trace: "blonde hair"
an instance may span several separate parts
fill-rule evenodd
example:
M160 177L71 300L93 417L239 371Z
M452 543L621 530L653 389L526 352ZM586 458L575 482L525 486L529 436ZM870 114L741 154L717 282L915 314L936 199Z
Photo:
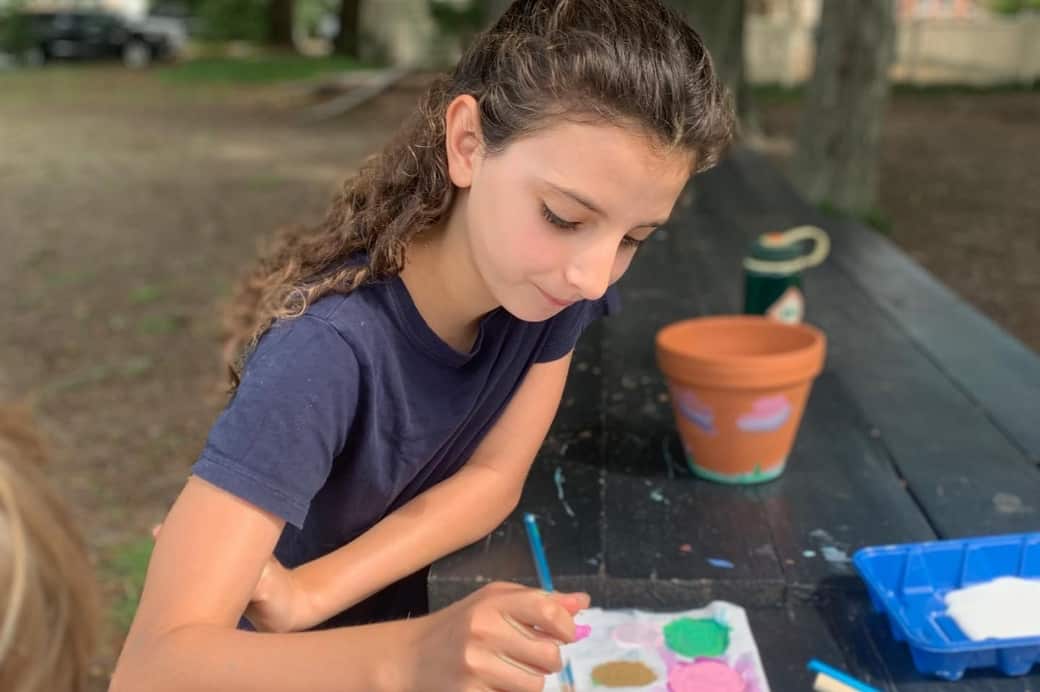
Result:
M86 689L87 673L96 642L99 610L92 567L74 521L43 473L46 452L26 413L0 405L0 689L9 692L80 692Z

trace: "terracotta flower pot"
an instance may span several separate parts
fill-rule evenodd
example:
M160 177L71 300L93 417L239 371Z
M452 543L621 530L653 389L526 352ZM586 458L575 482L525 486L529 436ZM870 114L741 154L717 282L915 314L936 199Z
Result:
M813 381L823 367L827 339L821 331L805 324L786 324L761 316L742 315L698 318L673 323L658 331L656 342L658 363L668 382L677 424L691 470L698 476L719 482L747 484L771 480L782 474L797 431Z

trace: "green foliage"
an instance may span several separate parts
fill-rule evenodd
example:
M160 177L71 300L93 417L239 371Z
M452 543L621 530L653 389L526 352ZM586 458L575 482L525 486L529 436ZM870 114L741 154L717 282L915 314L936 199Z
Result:
M31 22L28 16L20 11L24 4L24 0L15 0L7 5L0 5L0 52L9 53L15 55L19 55L31 48L33 41Z
M989 6L991 10L1000 14L1009 15L1014 15L1024 11L1040 11L1040 0L989 0Z
M430 13L441 32L447 35L462 37L471 36L484 28L487 18L483 3L471 0L466 4L460 7L455 3L445 0L428 0Z
M200 27L201 37L208 40L227 40L262 41L267 37L269 21L268 12L269 0L201 0L196 6Z
M312 36L317 35L319 22L326 14L336 14L340 3L336 0L296 0L295 10L297 26L302 27L306 35Z

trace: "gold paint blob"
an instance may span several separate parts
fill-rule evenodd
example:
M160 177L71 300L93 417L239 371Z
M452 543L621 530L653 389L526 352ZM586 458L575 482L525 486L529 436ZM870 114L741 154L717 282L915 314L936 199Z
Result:
M651 684L657 680L657 675L651 669L641 662L621 661L613 661L596 666L591 673L592 681L597 685L608 687L637 687Z

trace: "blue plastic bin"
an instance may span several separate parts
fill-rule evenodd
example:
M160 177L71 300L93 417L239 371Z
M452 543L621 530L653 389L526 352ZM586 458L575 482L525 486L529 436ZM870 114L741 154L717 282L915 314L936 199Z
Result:
M1008 676L1025 675L1040 659L1040 637L971 641L946 612L945 597L950 591L1007 576L1040 579L1040 532L980 538L861 548L854 556L854 562L867 585L874 609L887 614L894 638L908 643L916 668L921 672L949 680L959 680L968 668L996 667Z

